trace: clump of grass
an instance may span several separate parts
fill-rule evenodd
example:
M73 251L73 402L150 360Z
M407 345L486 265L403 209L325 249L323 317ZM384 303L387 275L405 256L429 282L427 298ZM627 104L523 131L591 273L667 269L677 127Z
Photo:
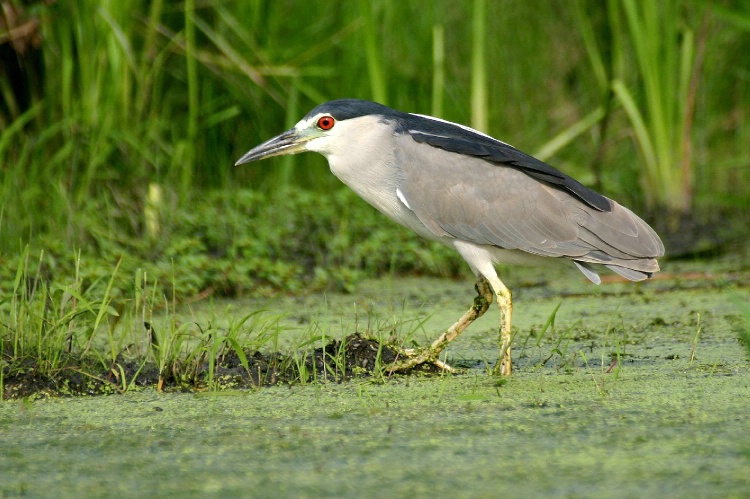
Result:
M744 347L750 359L750 304L748 304L747 300L738 294L735 294L733 300L738 311L739 311L740 319L735 329L740 342Z
M629 118L643 159L643 172L644 192L650 204L663 206L675 212L687 212L692 205L693 181L691 137L698 71L693 70L697 67L694 31L681 22L679 1L673 0L656 3L644 3L627 0L622 3L629 35L628 40L633 47L641 79L638 99L623 80L613 80L612 87Z
M207 319L185 320L185 307L178 303L175 278L171 283L171 296L162 293L158 281L139 268L133 277L134 290L131 296L115 285L123 271L119 260L107 278L99 278L89 283L81 276L86 275L85 262L78 253L75 258L76 274L70 283L59 279L53 282L45 274L44 253L37 260L30 257L28 247L17 269L12 293L0 303L0 394L4 397L19 397L41 392L50 394L123 393L141 386L154 386L159 390L172 388L222 390L229 387L251 387L286 382L313 383L342 382L356 376L370 376L379 382L385 379L387 366L395 359L396 348L389 344L409 342L425 320L381 319L370 316L365 331L344 331L341 340L332 339L330 323L314 324L290 346L291 354L279 352L279 318L264 311L252 311L238 318L228 309L218 314L212 310Z
M394 314L387 318L375 315L369 310L366 323L361 330L358 313L355 309L355 326L354 331L333 332L325 315L320 323L316 321L309 325L305 333L297 338L290 348L293 352L282 369L290 369L295 374L294 380L303 384L310 383L342 382L357 377L367 377L370 382L382 383L390 376L387 370L388 366L396 360L398 353L404 349L404 345L417 346L415 339L416 332L423 331L423 325L428 318L415 317L410 319L404 319L403 308L400 314ZM417 366L414 371L434 372L431 366ZM330 340L335 337L342 338Z
M261 311L254 311L237 320L230 319L226 327L218 321L181 323L177 318L177 302L157 293L159 283L150 281L140 269L135 276L136 292L131 299L113 285L121 271L119 261L112 270L109 279L100 279L87 283L81 277L84 272L79 253L75 258L76 276L70 281L51 281L45 273L43 252L35 263L26 248L18 266L12 292L0 302L0 393L3 397L42 391L54 393L98 393L109 391L125 392L139 385L154 383L160 390L165 386L212 387L219 383L220 363L231 352L250 380L254 381L247 353L277 345L278 319ZM10 393L6 387L12 382L13 389ZM148 371L147 379L140 379Z

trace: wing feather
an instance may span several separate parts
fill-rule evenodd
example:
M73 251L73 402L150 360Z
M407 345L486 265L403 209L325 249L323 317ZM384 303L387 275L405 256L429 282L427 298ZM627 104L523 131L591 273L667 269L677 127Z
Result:
M479 244L519 250L541 256L570 258L582 262L606 264L640 273L655 272L658 268L655 258L663 255L664 248L657 234L642 220L626 208L608 199L612 211L600 211L567 191L554 188L514 168L487 162L480 158L458 154L414 141L408 134L397 138L400 142L396 150L399 165L403 165L399 189L409 207L426 227L437 237L451 237ZM636 277L635 273L623 269L622 274L629 278Z

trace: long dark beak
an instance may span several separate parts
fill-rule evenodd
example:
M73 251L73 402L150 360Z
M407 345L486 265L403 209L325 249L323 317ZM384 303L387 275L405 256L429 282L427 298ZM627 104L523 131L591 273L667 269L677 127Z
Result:
M304 144L313 137L302 134L296 129L292 128L252 149L239 159L234 165L238 165L275 156L293 154L304 151Z

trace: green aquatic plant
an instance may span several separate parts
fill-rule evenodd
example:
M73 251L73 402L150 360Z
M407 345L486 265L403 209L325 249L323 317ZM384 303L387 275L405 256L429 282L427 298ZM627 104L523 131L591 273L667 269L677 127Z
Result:
M674 0L659 2L640 2L626 0L622 2L629 42L633 47L640 77L637 87L616 78L612 83L612 88L631 122L644 167L642 176L643 188L647 201L653 206L663 206L675 212L688 212L692 204L694 178L692 163L691 137L700 60L696 60L696 44L694 32L681 21L681 2Z

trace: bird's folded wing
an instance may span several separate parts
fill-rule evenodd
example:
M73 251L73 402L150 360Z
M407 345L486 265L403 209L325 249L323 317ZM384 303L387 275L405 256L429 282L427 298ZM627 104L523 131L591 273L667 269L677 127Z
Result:
M615 263L620 260L651 259L663 255L663 247L658 237L649 226L629 210L614 202L611 211L603 212L593 208L559 187L533 178L514 168L488 162L482 159L455 153L414 141L407 135L398 139L397 158L403 169L399 179L399 189L408 206L428 229L438 237L451 237L479 244L491 245L506 249L516 249L543 256L571 258L596 263ZM645 264L645 272L652 264Z

